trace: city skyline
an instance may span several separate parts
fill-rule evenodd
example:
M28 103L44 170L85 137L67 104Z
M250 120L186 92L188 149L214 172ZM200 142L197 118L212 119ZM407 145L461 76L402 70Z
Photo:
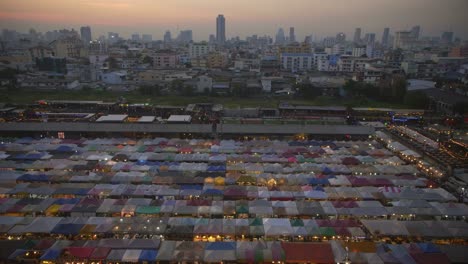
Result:
M117 29L122 36L129 37L136 32L153 35L155 39L161 39L167 29L176 34L181 30L190 29L194 31L194 40L206 40L210 34L216 33L216 26L212 20L219 14L224 14L229 23L225 30L227 39L237 36L242 38L254 34L274 36L279 27L289 28L291 26L295 27L295 34L298 41L302 41L305 36L312 34L315 38L320 37L333 36L338 32L343 32L348 36L352 36L356 27L361 27L363 33L377 33L377 37L380 38L384 28L389 27L392 31L409 30L416 25L421 25L421 35L440 36L443 31L454 31L456 37L468 39L468 30L464 27L468 22L463 12L468 9L468 2L456 0L448 2L437 0L417 0L409 2L400 0L392 1L381 1L377 4L369 0L361 0L350 3L341 1L314 1L296 0L291 2L259 0L254 7L251 2L243 0L232 3L220 3L215 1L205 0L194 2L179 0L168 2L141 0L130 1L124 0L114 1L104 0L92 1L84 0L77 2L49 0L40 1L41 5L29 0L19 1L4 0L0 5L0 22L3 28L14 29L25 33L30 27L42 32L62 28L74 28L79 31L81 26L88 25L93 29L93 39Z

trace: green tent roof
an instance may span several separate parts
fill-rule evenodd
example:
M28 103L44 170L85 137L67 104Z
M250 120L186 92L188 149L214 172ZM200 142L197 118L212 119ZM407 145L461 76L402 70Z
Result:
M336 235L335 230L331 227L321 227L319 228L321 236L326 236L331 237L329 236L334 236Z
M158 206L138 206L136 209L136 213L139 214L156 214L160 213L160 209L162 209Z

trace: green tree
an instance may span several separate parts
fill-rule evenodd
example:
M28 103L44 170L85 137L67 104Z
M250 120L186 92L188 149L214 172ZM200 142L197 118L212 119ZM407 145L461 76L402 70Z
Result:
M322 93L320 88L316 87L309 83L303 83L298 86L298 90L300 95L304 97L303 98L312 100L321 95Z
M395 100L402 101L407 91L407 82L405 77L401 76L395 76L392 81L391 85L392 91L392 96Z
M454 114L463 115L467 113L468 113L468 104L467 104L463 102L458 102L453 106L453 110Z
M141 85L138 90L142 95L155 96L159 96L160 94L160 87L157 85Z
M91 91L91 87L87 85L84 85L81 90L85 92L90 92Z
M142 63L151 64L149 65L153 66L153 58L149 56L145 56L142 61L144 62Z
M14 80L17 73L18 75L19 71L15 69L10 68L6 68L2 70L0 70L0 78L5 79Z
M105 61L108 65L109 69L118 69L118 64L116 58L112 57L110 57Z
M403 102L404 102L404 104L410 108L427 109L429 105L430 101L430 100L424 92L420 91L413 91L405 94Z
M194 94L193 89L193 87L189 85L185 85L182 90L182 95L185 96L192 96Z

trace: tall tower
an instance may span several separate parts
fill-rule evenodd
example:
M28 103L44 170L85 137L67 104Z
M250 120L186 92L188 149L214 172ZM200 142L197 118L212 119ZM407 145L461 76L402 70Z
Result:
M223 15L221 14L217 16L216 23L216 39L218 44L224 44L225 40L226 42L225 27L225 19Z
M80 31L82 42L87 45L91 42L92 38L91 32L91 28L88 26L84 26L80 28Z
M359 43L361 40L361 28L356 28L355 31L353 41L355 43Z
M164 35L164 42L166 43L170 43L172 41L171 32L168 30L167 30Z
M421 29L419 25L414 26L411 30L411 34L413 38L417 40L418 38L419 40L420 32Z
M295 42L296 40L295 34L295 30L294 27L290 27L289 32L289 42Z
M382 45L385 47L387 47L389 43L389 28L384 28L384 31L382 37Z
M284 44L285 40L285 37L283 28L279 28L277 33L276 36L275 40L276 44Z

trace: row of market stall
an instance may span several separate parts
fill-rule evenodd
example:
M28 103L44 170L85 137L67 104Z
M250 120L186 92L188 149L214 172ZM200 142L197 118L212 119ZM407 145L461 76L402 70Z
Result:
M256 199L231 201L195 200L170 200L143 198L117 199L73 198L50 198L46 199L34 198L1 198L0 203L0 215L33 216L45 215L52 216L136 216L140 215L165 216L203 216L246 217L250 216L265 217L281 217L287 216L308 217L312 216L333 217L345 216L350 217L370 217L391 218L391 216L409 215L437 219L444 217L462 217L468 215L468 207L462 203L429 201L421 199L401 199L392 201L385 205L376 200L369 200L359 201L353 200L315 201L321 199L318 194L311 200L302 200L293 201L279 200L273 201Z
M42 239L38 240L2 241L1 245L4 250L5 260L23 262L36 260L45 263L64 263L74 261L89 263L151 263L162 262L249 263L264 263L268 262L279 263L370 263L374 264L387 263L419 263L430 264L463 263L466 259L465 251L468 246L448 245L437 245L425 242L417 243L391 244L367 242L346 242L334 241L318 243L312 242L287 242L265 241L209 242L143 240L139 239L124 240L108 239L80 241Z
M280 238L285 241L341 238L361 240L373 237L388 237L399 238L416 237L421 240L440 239L468 239L468 223L464 221L442 220L443 221L429 220L361 219L357 218L340 219L282 218L259 217L253 218L231 218L227 219L217 218L181 217L152 217L148 216L126 217L30 217L0 216L2 236L9 239L44 237L50 236L55 238L68 237L82 238L112 237L121 238L126 234L126 238L137 237L155 237L164 239L199 241L222 241L264 238L274 240ZM144 215L150 215L159 213L149 208L144 208L139 211ZM311 208L307 214L311 215L315 208ZM284 207L284 211L290 210ZM258 210L263 210L261 206Z

